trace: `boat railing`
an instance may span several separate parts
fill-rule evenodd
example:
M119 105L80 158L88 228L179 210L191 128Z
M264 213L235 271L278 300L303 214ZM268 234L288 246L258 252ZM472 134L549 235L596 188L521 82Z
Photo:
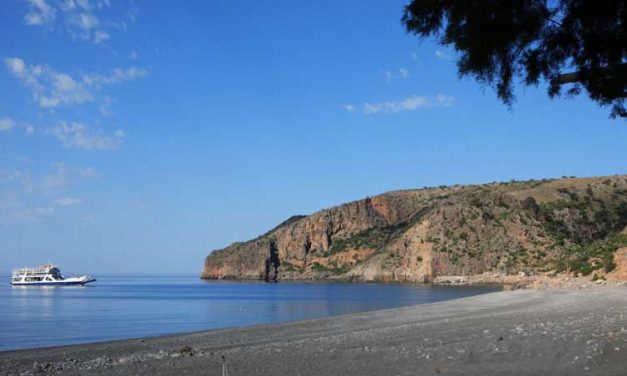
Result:
M30 274L49 274L53 271L51 270L57 267L53 265L44 265L46 266L34 267L35 268L30 267L26 267L13 269L12 273L15 277L15 275Z

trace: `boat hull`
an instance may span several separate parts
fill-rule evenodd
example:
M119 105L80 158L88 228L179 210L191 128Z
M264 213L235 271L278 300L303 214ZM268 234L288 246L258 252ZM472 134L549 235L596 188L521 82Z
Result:
M32 282L10 282L14 286L69 286L84 285L96 281L96 279L89 279L91 280L77 281L79 280L73 281L54 281Z

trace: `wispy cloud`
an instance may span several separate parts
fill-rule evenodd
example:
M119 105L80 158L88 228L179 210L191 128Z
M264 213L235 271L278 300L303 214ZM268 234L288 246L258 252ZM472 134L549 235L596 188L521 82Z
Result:
M34 134L35 130L35 128L32 124L28 123L20 123L20 126L28 136Z
M82 203L82 199L73 197L64 197L56 200L56 205L60 207L72 206L76 206L81 204Z
M82 123L74 122L69 123L65 122L60 123L49 131L66 147L83 150L99 150L101 151L118 149L121 145L125 136L124 132L120 130L116 130L111 134L107 134L101 130L95 130Z
M68 19L67 28L68 31L73 38L87 41L91 41L95 44L100 44L110 39L112 36L101 28L101 21L94 14L87 12L80 12L71 15Z
M114 30L112 29L125 30L126 26L124 22L120 23L108 20L102 20L95 14L109 7L111 4L110 0L27 0L29 4L29 11L24 18L24 23L31 26L50 26L55 24L57 18L61 19L61 24L70 35L76 40L90 41L95 44L100 44L110 39L112 35L105 29ZM60 17L56 17L59 13Z
M55 189L65 187L70 184L73 180L90 179L100 178L100 174L90 167L85 168L69 166L61 161L53 164L55 171L44 175L39 183L34 184L34 187L44 192L49 192Z
M392 101L376 103L364 103L363 107L363 111L365 114L384 113L394 113L404 111L413 111L427 106L431 103L428 98L423 96L413 96L397 101Z
M414 111L425 108L442 107L451 107L454 101L454 97L441 94L439 94L434 97L421 96L415 95L399 100L373 103L365 102L359 108L351 104L342 105L344 109L349 112L359 112L367 115L372 114L384 113L387 114L409 111Z
M87 74L82 76L82 80L87 86L100 88L104 85L112 85L134 80L141 78L145 78L149 73L146 69L135 67L131 67L127 68L115 68L109 75Z
M12 119L7 117L2 117L4 118L0 118L0 132L10 132L16 129L21 129L24 133L28 135L32 135L35 130L34 126L29 123L23 122L18 122Z
M105 41L110 39L110 34L109 34L106 32L98 30L98 31L95 32L93 36L93 40L94 44L99 44Z
M27 169L12 169L0 168L0 225L7 222L39 220L54 215L57 211L70 207L75 207L83 203L83 199L67 193L75 180L93 179L99 175L92 169L68 166L64 163L53 163L52 171L36 174Z
M437 49L435 52L435 56L440 59L445 60L446 60L449 58L449 54L447 53L443 50Z
M5 63L10 72L16 77L21 80L23 84L31 90L33 97L41 107L48 108L52 108L62 104L78 104L93 101L93 97L86 87L67 74L58 72L45 66L37 65L27 65L21 58L5 58Z
M31 221L40 220L53 215L57 212L57 209L80 205L83 199L77 198L63 198L41 205L33 204L29 202L33 198L28 198L12 195L0 196L0 223L10 221Z
M384 72L385 78L388 83L391 82L391 81L393 77L393 73L390 71L388 70Z
M8 132L12 130L15 126L15 121L9 118L0 118L0 132Z
M0 186L7 186L9 185L21 187L21 191L30 192L34 190L34 184L29 171L27 170L14 170L0 169Z
M384 71L385 80L389 83L393 81L391 80L398 79L405 79L409 77L409 71L405 68L401 68L396 72L392 72L394 71L388 70Z
M25 16L23 20L25 24L30 25L49 25L55 21L56 17L56 9L47 3L46 0L27 0L29 4L29 12Z
M64 188L74 180L93 179L101 177L93 168L89 167L86 168L69 166L62 162L52 163L53 171L45 173L35 178L29 169L12 169L0 168L0 188L5 189L9 187L18 192L25 193L40 193L48 195L60 188Z
M435 104L440 107L449 107L453 105L455 98L452 96L440 94L437 94L435 98Z
M30 89L34 99L42 108L52 108L62 105L74 105L97 101L93 90L98 91L105 85L112 85L145 77L149 74L145 69L136 67L122 68L115 68L109 75L89 74L83 74L80 78L74 77L67 73L59 72L45 65L30 65L20 58L12 57L4 60L6 66L11 73L21 81L23 85Z
M354 112L356 109L354 105L350 104L345 104L341 106L347 111L350 112Z
M85 12L81 12L73 15L70 19L70 23L75 26L85 31L89 31L99 26L99 21L97 17L90 13Z
M19 221L31 221L40 220L43 218L48 217L54 214L55 210L55 206L29 206L20 201L14 200L9 197L0 200L0 219L2 222L18 220Z

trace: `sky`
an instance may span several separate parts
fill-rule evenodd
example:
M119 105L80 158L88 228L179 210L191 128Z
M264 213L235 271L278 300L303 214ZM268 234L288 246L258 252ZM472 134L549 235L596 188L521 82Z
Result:
M387 191L418 187L568 176L595 176L627 173L627 122L609 118L609 109L599 107L586 97L548 99L545 86L516 88L516 103L510 109L497 100L494 90L457 75L455 52L430 41L421 41L406 33L400 22L405 1L278 1L203 0L179 2L160 0L3 0L0 4L0 275L7 275L13 267L54 262L64 271L77 273L200 274L205 256L212 250L259 235L294 214L304 214Z

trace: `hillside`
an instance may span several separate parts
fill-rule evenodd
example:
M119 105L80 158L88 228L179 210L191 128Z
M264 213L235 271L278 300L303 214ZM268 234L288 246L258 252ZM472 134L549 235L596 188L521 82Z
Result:
M233 244L223 249L213 251L206 257L202 279L261 279L269 239L274 237L279 249L282 279L332 279L361 281L428 282L441 275L473 275L489 272L505 274L570 271L586 275L594 273L601 275L614 269L614 253L621 246L626 245L627 207L627 175L609 177L549 179L479 185L440 187L390 192L323 210L307 216L294 216L258 238ZM306 253L303 245L308 237L311 243L310 251Z

